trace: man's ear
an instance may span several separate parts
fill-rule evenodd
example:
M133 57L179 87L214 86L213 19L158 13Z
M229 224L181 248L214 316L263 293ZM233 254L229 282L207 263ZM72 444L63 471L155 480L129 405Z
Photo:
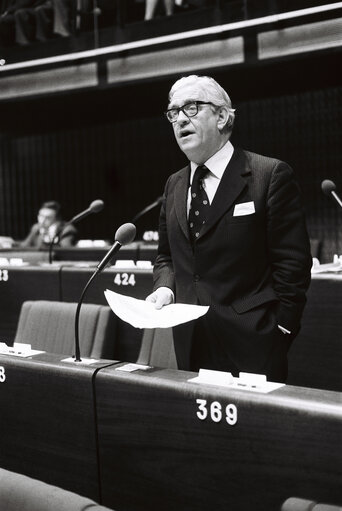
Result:
M229 112L227 107L225 106L220 106L222 107L218 107L218 120L217 125L219 130L222 131L228 122L229 118Z

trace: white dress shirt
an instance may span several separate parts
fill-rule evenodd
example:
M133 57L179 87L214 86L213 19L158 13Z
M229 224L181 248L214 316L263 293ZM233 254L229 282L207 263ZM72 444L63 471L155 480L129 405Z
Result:
M211 204L215 195L225 170L234 152L234 148L229 139L226 144L203 164L208 168L209 172L203 180L203 187L205 190L210 204ZM187 214L188 216L191 202L191 186L194 174L198 166L195 162L190 162L191 169L187 203Z

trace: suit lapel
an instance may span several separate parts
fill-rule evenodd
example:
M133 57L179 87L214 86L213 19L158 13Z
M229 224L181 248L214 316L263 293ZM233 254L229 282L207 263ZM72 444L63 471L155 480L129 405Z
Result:
M178 221L187 239L189 239L189 230L187 216L187 202L188 190L190 178L190 165L181 170L176 184L174 189L174 193L175 209Z
M200 238L213 227L213 226L232 205L245 187L247 183L243 176L249 173L250 170L243 151L239 149L235 149L232 157L226 168L210 208L208 217L206 223L202 229L200 234Z
M247 160L242 150L236 148L231 159L226 168L210 208L208 219L200 234L200 238L213 227L213 226L232 205L245 187L246 183L244 176L251 172L250 171ZM190 164L179 172L179 177L174 189L174 193L175 209L178 221L185 236L189 239L189 231L187 215L187 200L190 177Z

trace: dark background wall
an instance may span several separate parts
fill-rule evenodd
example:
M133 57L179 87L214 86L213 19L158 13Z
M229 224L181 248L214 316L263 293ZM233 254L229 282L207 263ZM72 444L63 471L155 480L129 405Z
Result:
M80 227L80 237L113 239L115 231L120 224L129 220L141 209L161 194L168 175L182 166L186 161L173 139L172 129L162 115L166 105L167 93L175 77L160 80L156 79L95 92L71 93L63 95L8 102L1 105L0 131L0 235L10 235L17 239L23 238L34 220L39 206L44 200L55 199L61 202L66 220L87 206L93 199L103 198L107 208L100 214L86 220ZM326 178L334 180L342 196L341 133L341 91L338 74L339 56L333 53L328 55L324 54L247 68L237 66L211 74L229 91L237 111L236 125L232 139L233 143L250 150L285 160L296 170L302 190L310 237L323 240L322 262L330 261L335 253L342 254L341 225L342 215L334 201L323 195L320 188L321 181ZM138 223L140 235L144 229L156 228L159 214L155 210Z

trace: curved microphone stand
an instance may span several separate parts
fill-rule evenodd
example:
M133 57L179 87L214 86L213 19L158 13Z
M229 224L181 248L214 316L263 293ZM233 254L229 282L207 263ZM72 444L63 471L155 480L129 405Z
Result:
M97 266L95 271L90 278L84 288L77 306L75 317L75 362L81 362L79 336L79 318L81 306L83 302L84 297L91 283L100 272L104 269L107 264L112 258L117 251L124 245L131 243L134 239L136 234L136 228L134 224L130 223L126 223L119 227L115 235L115 241L113 245L102 260Z

